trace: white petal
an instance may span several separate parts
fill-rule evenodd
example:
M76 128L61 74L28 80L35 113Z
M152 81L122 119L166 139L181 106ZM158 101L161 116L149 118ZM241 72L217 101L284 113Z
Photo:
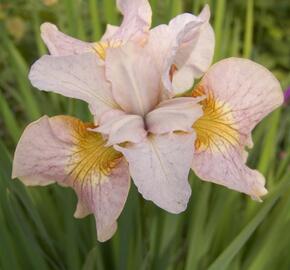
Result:
M87 125L74 118L66 116L60 116L49 118L45 116L28 126L25 130L17 146L13 163L13 177L18 177L25 185L47 185L55 181L62 186L70 186L75 190L78 196L78 205L75 213L75 217L81 218L89 214L94 214L96 221L97 232L99 241L105 241L111 238L116 229L116 221L120 214L124 206L128 194L130 183L129 171L127 163L115 149L106 147L101 135L87 130ZM106 166L106 172L104 172L104 166Z
M205 23L200 31L199 37L194 48L191 53L187 60L184 64L180 66L180 69L174 74L172 83L174 92L179 93L183 92L191 88L195 78L199 78L205 73L212 62L214 51L215 43L215 39L213 30L209 23Z
M80 99L87 102L90 106L91 112L97 116L110 109L118 107L114 101L111 92L110 85L106 80L103 67L94 53L88 53L88 54L65 56L62 57L46 56L41 57L32 67L29 74L29 78L33 86L41 90L52 91L68 97Z
M148 0L117 0L117 4L118 8L121 12L123 14L124 18L121 25L118 30L113 37L113 39L122 40L123 42L127 42L131 40L136 42L142 44L146 41L151 24L152 11Z
M201 84L205 90L207 95L211 93L215 99L229 106L235 122L238 126L240 133L244 133L249 134L259 121L283 103L283 93L279 81L264 67L250 60L239 58L229 58L221 61L212 66L203 78Z
M93 52L93 45L92 43L84 42L82 41L69 36L59 31L57 27L53 24L49 23L43 23L41 26L41 36L43 40L48 48L50 53L55 56L63 56L76 54L80 54L88 52Z
M149 136L149 138L138 144L131 144L126 147L115 146L115 149L123 153L129 164L130 173L139 191L146 200L151 200L160 207L172 213L179 213L185 210L191 194L190 186L188 180L189 169L191 165L193 154L192 146L195 138L195 134L176 134L173 133L165 135Z
M274 76L264 67L249 60L236 58L230 58L221 61L212 66L201 81L197 90L207 97L203 103L204 115L194 125L197 134L196 149L192 168L202 179L223 185L235 190L248 194L256 199L266 194L265 183L264 177L258 172L249 168L245 164L247 157L247 152L244 150L245 146L253 146L251 135L252 129L268 114L282 104L283 100L283 96L280 84Z
M265 179L263 175L257 171L251 169L245 165L245 156L240 147L234 147L222 141L217 143L218 150L211 150L195 153L193 161L192 168L195 172L202 180L212 182L249 195L256 200L260 200L260 197L266 195L267 191L265 187Z
M106 30L103 36L102 35L101 41L107 41L111 40L118 30L119 28L118 26L114 26L114 25L107 24Z
M192 131L192 126L195 121L202 116L203 112L201 106L197 103L201 100L198 98L182 97L180 98L176 98L165 101L159 104L157 108L146 115L146 124L149 132L156 134L160 134L169 132L174 131Z
M140 47L131 43L122 47L113 49L108 49L108 54L106 60L106 66L107 76L112 85L113 94L114 98L123 110L129 114L138 114L143 116L155 107L158 101L160 93L159 89L160 81L160 74L157 69L152 58Z
M94 182L92 177L88 174L88 179L78 186L74 187L78 195L79 203L84 204L90 211L95 216L98 239L101 242L109 240L113 235L118 227L116 221L124 207L128 194L130 186L130 180L127 162L123 159L109 176L103 176L98 182Z
M130 142L137 143L141 141L146 137L147 133L144 128L144 122L142 117L138 115L129 115L125 114L121 111L113 110L115 111L110 111L106 113L101 117L100 124L95 130L105 135L108 135L108 141L107 145L112 145L121 143L126 142Z
M150 31L150 35L146 49L150 51L153 55L158 67L162 71L163 77L163 84L167 90L177 94L188 89L193 85L194 79L200 77L203 72L207 69L211 62L213 56L214 42L214 36L213 31L208 21L209 21L210 14L208 6L207 5L198 17L190 14L182 14L171 20L168 26L164 25L157 26ZM171 70L172 66L173 66L177 69L172 75Z

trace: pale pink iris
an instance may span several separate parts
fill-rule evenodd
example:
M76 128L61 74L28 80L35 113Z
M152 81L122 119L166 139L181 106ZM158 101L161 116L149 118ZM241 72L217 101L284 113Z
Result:
M213 31L209 24L209 10L207 5L198 17L186 13L175 18L167 25L161 25L149 31L151 22L151 10L147 0L118 0L117 4L124 17L121 27L108 26L107 31L100 42L89 43L77 40L62 33L51 23L42 24L42 36L51 54L43 57L35 63L31 69L29 77L33 85L40 90L51 91L87 102L95 120L95 124L89 124L68 116L43 117L26 128L16 149L13 167L13 177L17 177L27 185L45 185L56 182L61 185L73 187L79 197L75 216L79 218L94 213L99 241L105 241L113 235L117 227L116 221L124 206L130 186L130 176L144 197L170 212L177 213L185 210L191 191L187 180L194 153L192 147L196 137L192 125L202 114L201 106L197 103L203 98L183 97L171 99L176 93L182 91L192 85L194 79L200 77L210 64L213 53L214 42Z

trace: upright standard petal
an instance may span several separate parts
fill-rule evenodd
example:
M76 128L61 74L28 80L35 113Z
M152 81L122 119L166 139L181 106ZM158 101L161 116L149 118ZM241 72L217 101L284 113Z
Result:
M184 92L192 87L195 78L200 78L210 65L213 58L215 41L214 32L209 22L210 16L210 10L208 5L206 5L197 17L189 14L185 14L178 16L170 22L169 26L171 30L176 29L177 33L176 46L171 49L171 56L167 62L167 68L164 73L163 80L164 84L167 88L172 90L176 93ZM169 73L173 65L175 72L172 74ZM199 26L195 27L199 22Z
M124 16L122 23L120 27L111 25L107 25L107 28L105 33L101 39L101 41L94 44L94 49L98 55L102 60L105 60L107 55L107 48L116 48L120 47L128 42L133 42L141 46L145 44L148 38L148 35L151 24L152 11L149 2L146 0L117 0L117 4L118 8Z
M160 74L155 65L151 56L144 50L140 47L132 43L128 43L122 47L114 49L108 49L108 54L106 60L106 74L108 79L112 84L113 97L123 110L129 114L138 114L143 116L155 107L159 100L160 92Z
M180 93L190 88L193 84L195 78L199 78L203 74L210 64L212 60L214 49L214 34L212 28L209 23L210 12L207 4L198 17L190 14L182 14L171 20L168 26L164 25L157 26L150 31L150 36L146 48L153 54L159 68L163 74L163 82L166 89L175 93Z
M160 207L172 213L179 213L185 210L192 191L188 182L188 175L193 156L192 144L194 143L195 135L182 133L172 133L164 135L152 135L142 142L137 144L130 144L125 147L115 146L118 151L122 152L129 163L130 174L139 191L146 200L151 200Z
M205 23L200 31L199 37L196 42L195 46L190 55L185 62L181 63L177 66L176 63L176 71L172 77L172 87L175 93L180 93L187 90L191 88L195 78L199 78L205 73L212 62L213 58L215 43L214 31L209 23ZM182 51L182 49L179 50Z
M53 24L46 22L41 25L41 36L43 40L48 48L51 55L58 56L64 56L68 55L79 54L88 52L92 52L94 51L93 47L95 47L93 43L84 42L77 39L69 36L59 31L57 27Z
M115 33L110 37L114 40L122 40L124 43L130 41L130 40L136 42L141 45L146 42L148 34L151 24L152 11L148 0L117 0L117 4L118 8L121 12L123 14L124 18L121 25Z
M156 134L161 134L174 131L185 131L189 132L192 131L192 126L195 121L203 115L202 107L198 103L201 99L199 98L181 97L164 101L159 104L158 107L146 115L146 125L149 132Z
M87 102L90 106L91 112L97 117L106 111L118 107L112 96L110 84L106 81L104 67L100 65L97 57L91 53L86 54L66 56L60 57L44 56L37 61L32 67L29 76L32 85L41 90L52 91L68 97L80 99Z
M55 182L63 186L70 186L76 191L79 200L77 208L75 213L75 217L81 218L91 213L95 215L98 238L99 241L105 241L112 237L116 229L116 221L124 206L128 193L130 182L129 177L128 166L122 155L111 147L106 147L102 135L88 130L92 125L83 123L75 118L64 116L60 116L49 118L45 116L28 126L25 130L17 146L13 163L13 178L18 177L25 185L46 185Z
M273 75L266 69L260 65L248 60L236 58L230 58L221 61L214 65L204 77L199 85L193 92L193 96L206 95L207 98L201 102L204 112L204 114L193 126L197 134L197 138L195 144L196 154L195 152L192 169L203 179L207 181L211 181L250 195L257 200L267 192L264 187L265 181L263 176L258 172L249 168L245 165L246 153L244 149L245 146L252 147L251 132L258 122L262 120L265 116L282 104L283 100L283 94L279 83Z

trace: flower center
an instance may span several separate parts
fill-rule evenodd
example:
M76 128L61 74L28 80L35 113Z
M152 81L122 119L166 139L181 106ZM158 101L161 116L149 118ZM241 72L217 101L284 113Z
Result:
M123 44L121 40L111 40L109 41L102 41L94 43L93 49L97 54L100 58L100 59L105 60L106 56L106 50L109 48L115 48L119 47Z
M115 168L119 161L122 156L122 154L117 151L112 147L105 146L106 142L100 133L93 132L88 130L88 128L94 128L94 124L86 124L80 121L75 119L73 123L73 136L75 140L75 146L68 166L69 174L77 181L83 181L87 179L93 179L100 182L101 175L109 175L114 167Z
M203 86L199 85L192 91L192 96L195 97L206 95L208 97L201 102L203 109L204 115L200 118L194 123L193 127L196 131L197 137L195 144L195 149L200 152L210 149L210 150L222 152L228 145L235 145L239 144L239 133L235 124L233 116L231 107L227 104L220 101L216 99L211 91L206 92Z

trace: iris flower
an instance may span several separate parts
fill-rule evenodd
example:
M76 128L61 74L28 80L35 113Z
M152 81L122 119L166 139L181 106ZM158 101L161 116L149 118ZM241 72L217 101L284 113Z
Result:
M19 141L14 158L13 177L19 177L26 185L47 185L55 181L61 185L73 187L78 195L79 201L75 216L80 218L92 212L96 218L98 237L100 241L109 239L117 227L115 221L123 208L129 189L129 174L127 162L134 182L143 196L169 212L178 213L185 209L191 192L187 179L193 156L192 146L195 139L191 124L202 115L201 105L196 104L201 98L183 97L161 101L160 74L151 56L137 45L128 44L120 48L107 50L106 64L105 69L94 54L87 54L59 57L44 56L33 65L29 76L33 85L41 89L58 89L62 93L89 101L92 112L105 111L97 124L87 124L69 116L44 117L28 126Z
M33 85L40 90L51 91L70 97L86 101L95 119L94 123L85 123L70 116L43 117L26 128L16 148L13 166L13 178L18 177L25 185L46 185L56 182L61 185L72 187L78 196L78 203L74 217L81 218L91 213L95 215L98 241L106 241L113 235L117 227L116 221L124 206L128 194L131 176L138 189L145 199L152 200L155 204L172 213L178 213L185 210L191 193L190 185L187 180L193 157L193 145L196 137L192 125L202 114L202 106L198 104L204 97L187 97L173 98L175 89L174 79L183 69L198 71L191 79L197 77L210 63L213 52L213 44L203 47L201 43L205 36L204 31L210 36L209 40L213 41L213 33L209 23L209 10L207 5L198 17L188 14L180 15L168 24L149 31L151 12L148 2L143 0L135 1L122 0L117 2L119 8L124 15L124 20L120 27L109 26L105 35L99 43L86 43L67 36L58 31L55 26L48 24L42 25L42 36L51 54L44 56L32 66L29 77ZM162 55L156 58L157 47L151 46L157 41L159 29L168 40L163 43Z

